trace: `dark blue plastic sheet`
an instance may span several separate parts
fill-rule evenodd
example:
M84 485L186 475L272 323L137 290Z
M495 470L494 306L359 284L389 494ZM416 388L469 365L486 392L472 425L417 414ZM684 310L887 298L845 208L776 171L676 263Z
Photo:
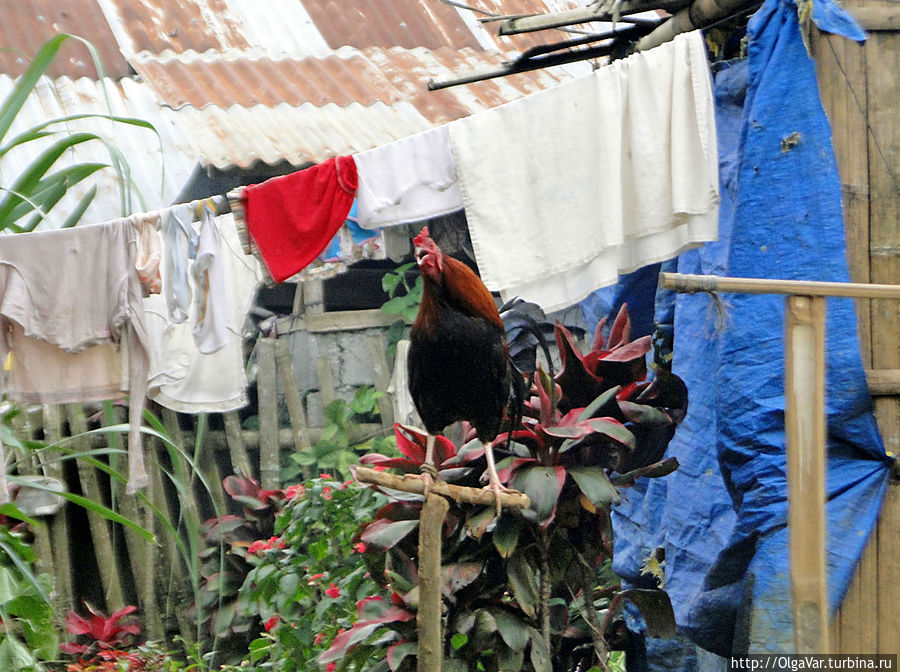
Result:
M666 553L666 583L682 636L720 657L743 652L788 652L792 650L787 551L783 370L784 296L724 294L725 317L707 294L677 296L674 317L675 348L674 371L684 379L690 391L690 410L667 451L680 460L681 468L669 477L641 483L626 492L625 501L614 511L615 569L630 584L642 585L649 579L639 573L644 558L659 545ZM802 43L796 5L792 0L767 0L750 21L748 61L726 64L716 72L715 85L721 176L720 240L679 257L679 272L767 278L848 281L840 191L828 123L819 101L814 66ZM890 466L874 421L860 357L852 299L828 299L826 337L828 452L827 498L829 599L832 610L837 607L875 522L886 487ZM648 640L649 670L712 670L721 664L717 657L694 651L692 644ZM865 35L832 0L813 0L813 18L821 29L861 41ZM634 286L637 305L648 305L645 283ZM613 299L632 302L626 286ZM582 307L596 317L597 298ZM671 320L657 313L657 322Z

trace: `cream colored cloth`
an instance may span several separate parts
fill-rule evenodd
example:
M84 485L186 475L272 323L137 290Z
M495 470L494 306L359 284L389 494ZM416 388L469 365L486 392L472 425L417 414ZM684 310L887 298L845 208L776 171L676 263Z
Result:
M490 289L501 292L505 300L517 295L550 311L576 303L601 286L614 283L620 273L672 257L691 246L716 239L718 230L718 173L714 112L710 76L701 34L696 32L677 36L673 41L602 68L587 76L451 123L450 133L468 224L481 277Z
M355 155L359 181L357 192L358 222L363 228L373 228L419 221L447 214L460 209L463 205L451 152L448 128L444 125Z
M141 284L137 276L136 257L148 255L148 250L139 250L139 235L129 219L119 219L108 223L1 237L0 245L0 362L11 352L8 393L12 400L42 403L59 403L103 400L129 393L129 477L126 491L132 493L147 484L140 430L147 379L147 359Z
M158 212L134 214L129 218L138 236L135 264L136 270L145 296L160 293L162 288L160 271L161 255L161 249L159 231L160 220Z
M217 265L218 270L205 277L218 284L207 293L206 306L215 315L224 331L224 340L219 348L205 355L193 335L199 303L192 302L187 320L176 323L171 320L164 296L151 296L144 299L150 361L148 397L175 411L189 413L230 411L243 407L247 402L242 335L242 328L262 276L257 258L243 253L232 214L225 214L203 224L214 229L206 232L218 242L215 253L204 262ZM205 276L189 272L185 274L191 283ZM164 239L164 256L169 253ZM190 290L196 295L198 290L193 285ZM184 264L198 263L185 259Z

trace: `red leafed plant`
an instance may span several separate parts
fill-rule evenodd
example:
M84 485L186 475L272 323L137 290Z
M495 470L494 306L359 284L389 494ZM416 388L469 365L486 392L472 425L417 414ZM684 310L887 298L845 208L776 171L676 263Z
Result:
M627 309L623 308L604 338L606 324L600 324L589 349L583 354L570 331L558 323L554 330L562 369L555 377L537 369L521 423L492 441L501 482L528 495L532 507L523 511L505 510L498 520L494 508L452 502L445 520L442 548L444 670L509 669L537 672L607 669L607 655L623 598L629 600L642 611L650 636L670 636L674 628L671 606L665 592L649 589L621 591L610 567L612 552L610 509L619 501L618 488L631 486L638 477L662 477L678 467L675 458L661 458L687 407L687 390L678 377L660 368L650 380L645 359L651 348L650 337L631 340ZM410 672L415 669L416 633L409 623L418 603L417 542L421 496L398 497L381 508L359 535L367 550L363 557L370 575L393 601L373 618L363 616L318 659L323 664L340 661L345 669L362 669L374 650L386 650L391 672ZM459 485L479 488L485 469L484 448L465 425L461 447L439 436L435 456L440 479ZM395 433L401 459L369 454L361 463L415 474L424 458L425 433L397 424Z
M134 619L124 619L138 609L134 606L128 606L118 609L108 617L88 603L84 602L89 614L87 618L70 609L65 621L65 628L67 632L78 637L81 641L66 642L60 645L61 652L82 656L96 654L101 650L114 650L133 644L140 632L140 627Z

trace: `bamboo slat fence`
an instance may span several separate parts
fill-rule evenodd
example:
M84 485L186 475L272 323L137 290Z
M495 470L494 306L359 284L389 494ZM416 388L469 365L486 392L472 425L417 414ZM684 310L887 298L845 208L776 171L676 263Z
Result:
M869 34L864 46L836 36L818 34L813 44L822 102L831 124L842 189L848 256L852 281L863 283L900 283L900 119L900 85L896 74L900 69L900 4L891 0L846 0L843 4ZM900 534L900 485L895 481L889 487L877 528L857 568L855 578L832 624L832 640L838 653L895 653L900 650ZM887 451L900 456L900 309L896 301L876 299L856 302L862 353L874 403L876 417Z
M159 437L145 434L145 446L150 484L138 497L125 496L123 484L114 483L105 472L82 460L61 463L40 452L18 456L18 474L49 477L64 482L68 490L109 507L155 534L155 543L146 539L138 532L66 502L54 515L40 516L34 533L39 570L49 572L54 579L53 604L58 615L79 607L82 599L110 612L128 604L137 604L147 638L157 640L177 634L192 642L198 639L197 627L189 613L195 598L181 545L192 555L201 550L191 546L191 537L215 512L228 513L228 496L221 483L228 474L254 477L266 490L284 487L279 478L281 456L288 451L301 451L319 441L323 427L309 426L289 347L290 332L277 337L260 337L256 344L259 429L245 429L238 411L206 416L182 414L148 403L148 410L160 418L166 434L178 449L170 451ZM76 452L121 447L123 439L115 433L84 433L98 424L96 409L79 404L31 406L14 419L16 433L22 438L51 443L74 436L66 445ZM317 334L385 327L384 314L358 315L334 313L317 325ZM394 415L386 393L380 404L380 422L352 425L349 432L352 443L390 433ZM385 394L391 378L382 334L368 337L374 387ZM318 390L325 404L339 396L327 358L317 360ZM181 495L167 473L183 486ZM178 531L177 539L166 526L170 525ZM120 471L125 457L118 458ZM278 423L286 414L289 422ZM154 510L166 517L165 523Z

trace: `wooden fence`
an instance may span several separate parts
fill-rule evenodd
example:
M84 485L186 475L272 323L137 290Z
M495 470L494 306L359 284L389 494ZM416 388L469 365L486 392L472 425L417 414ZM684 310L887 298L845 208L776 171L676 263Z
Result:
M818 35L814 43L821 98L831 124L844 198L845 225L852 281L864 283L900 283L900 114L900 87L897 75L900 70L900 5L892 0L846 0L843 4L868 32L868 41L862 46L840 37ZM877 528L861 560L853 582L832 625L832 640L838 653L897 653L900 649L900 526L900 483L894 481L889 488ZM900 309L894 300L857 301L861 345L877 420L888 452L900 456Z
M61 616L84 600L110 611L131 603L138 606L146 637L157 640L178 633L190 641L197 640L196 625L188 614L194 599L185 562L173 536L154 509L166 517L186 546L190 543L187 530L195 530L216 511L228 512L228 497L221 484L228 474L252 476L266 489L282 488L279 476L280 457L285 450L299 450L317 443L323 428L307 425L307 414L297 384L288 341L290 332L278 338L259 338L256 345L259 430L244 429L238 411L204 417L177 413L149 402L148 409L161 419L167 435L179 449L170 452L159 438L147 435L145 445L150 484L140 497L124 496L124 485L111 483L110 476L83 460L58 462L38 451L19 456L18 474L50 477L65 483L68 490L111 508L155 534L157 544L147 540L138 532L68 503L52 515L40 517L34 536L39 569L52 574L54 581L53 604ZM32 406L14 420L19 436L51 443L74 436L68 446L78 452L101 448L121 448L125 438L114 433L83 433L98 424L96 417L88 417L82 404ZM317 333L384 327L384 314L357 311L365 314L330 314L328 320L311 320ZM368 337L374 388L385 393L391 379L382 334ZM354 425L350 432L353 443L391 432L393 412L387 394L379 402L381 423ZM318 390L325 404L338 396L327 359L317 360ZM187 484L187 495L181 497L165 472L174 473L180 482ZM286 332L308 327L303 320L294 318ZM289 426L278 425L286 407ZM119 471L124 471L124 456L120 455Z

